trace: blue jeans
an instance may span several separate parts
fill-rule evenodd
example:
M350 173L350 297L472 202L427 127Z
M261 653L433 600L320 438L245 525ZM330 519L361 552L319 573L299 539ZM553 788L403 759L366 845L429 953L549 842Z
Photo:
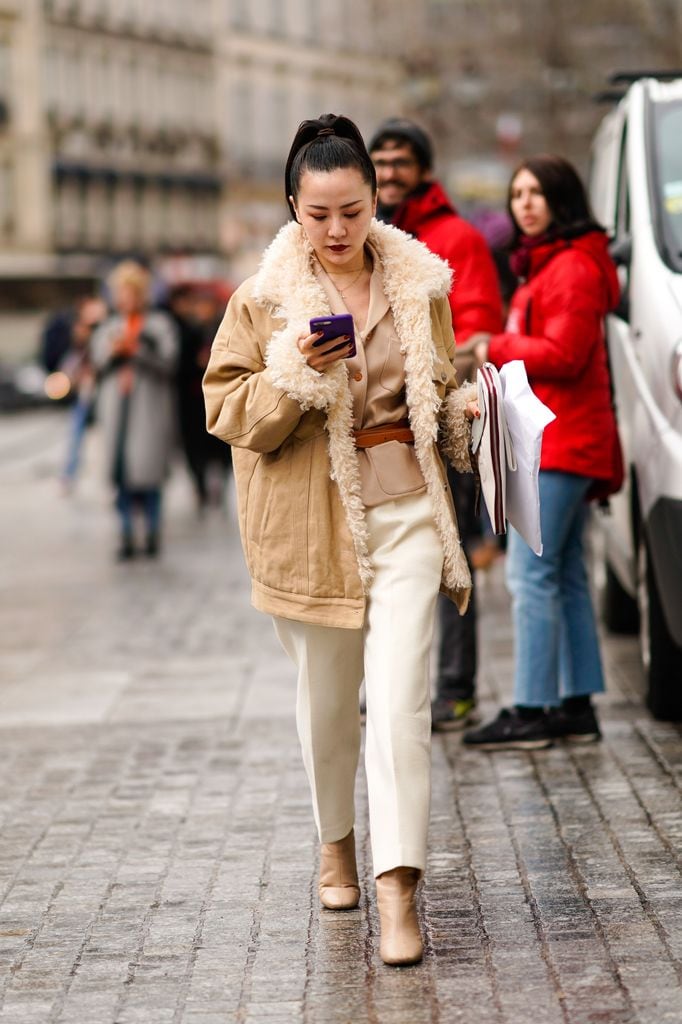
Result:
M129 537L133 532L133 516L135 505L140 506L143 512L149 534L155 534L159 532L161 517L161 489L152 489L131 491L125 488L119 487L116 497L116 508L120 515L122 532Z
M539 475L540 512L543 546L543 556L536 556L516 531L510 530L507 559L507 585L512 596L515 643L514 704L532 707L555 706L565 697L586 695L604 691L604 682L594 612L591 600L584 556L583 539L588 510L585 497L592 481L585 477L554 471L541 471Z
M89 416L93 401L90 397L86 399L78 397L71 409L69 443L66 463L63 475L65 480L74 481L78 471L82 446Z

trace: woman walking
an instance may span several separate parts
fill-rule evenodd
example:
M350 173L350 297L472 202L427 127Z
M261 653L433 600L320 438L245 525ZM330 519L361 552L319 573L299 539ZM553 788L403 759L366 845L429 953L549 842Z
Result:
M422 944L415 904L416 887L425 867L430 794L430 708L428 664L437 593L442 586L464 612L471 586L437 441L459 470L469 471L470 420L477 412L474 389L458 391L452 363L454 348L449 305L449 267L406 234L375 221L376 189L375 171L357 127L348 118L326 115L299 126L286 165L286 194L293 216L265 253L259 272L235 292L215 341L204 381L208 430L232 445L241 530L256 608L273 616L276 633L298 670L297 724L321 845L319 892L323 906L336 911L357 906L360 896L355 858L353 793L361 738L358 692L364 675L367 694L366 764L372 850L381 928L381 956L386 963L405 964L421 959ZM311 316L352 313L356 351L346 335L326 342L308 326Z
M125 261L115 268L109 281L117 313L102 324L92 338L92 360L98 376L97 410L106 449L108 475L116 489L116 504L121 526L119 561L135 557L134 514L138 508L146 523L145 550L147 556L154 557L159 554L161 515L161 489L167 473L175 426L174 376L178 355L178 343L174 325L165 313L148 310L150 280L148 272L134 261Z
M513 296L506 331L479 344L477 358L500 367L510 360L523 359L532 389L557 416L544 433L540 467L539 484L543 554L538 557L512 528L509 536L506 577L512 597L515 634L514 708L502 710L495 720L465 734L464 743L486 749L543 748L559 737L578 742L596 741L601 734L590 696L605 689L594 614L590 596L583 543L589 500L605 496L617 471L617 429L612 406L603 321L606 313L615 307L619 294L616 269L608 254L606 235L592 217L582 182L571 164L556 155L540 155L525 161L512 176L507 204L515 224L515 245L510 265L523 282Z

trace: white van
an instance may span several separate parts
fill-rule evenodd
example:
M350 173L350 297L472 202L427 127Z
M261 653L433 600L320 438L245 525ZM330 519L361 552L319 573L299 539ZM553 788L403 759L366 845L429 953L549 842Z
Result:
M624 491L611 499L612 515L603 519L606 565L603 612L606 626L620 633L639 629L643 662L648 681L648 705L656 718L682 721L682 75L672 80L649 77L633 80L620 102L604 119L593 142L590 194L595 215L613 237L612 253L618 262L622 288L621 307L606 322L618 421L627 471Z

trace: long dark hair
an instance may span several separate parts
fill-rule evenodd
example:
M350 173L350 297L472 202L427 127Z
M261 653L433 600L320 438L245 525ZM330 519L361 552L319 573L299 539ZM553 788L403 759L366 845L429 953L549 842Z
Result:
M512 220L514 231L510 247L515 248L523 234L512 215L511 206L511 197L513 182L521 170L527 170L537 178L552 216L549 234L555 237L568 237L592 230L604 230L595 220L583 183L574 166L563 157L553 154L538 154L522 161L515 169L510 180L507 201L507 209Z
M297 198L302 174L307 170L314 172L329 172L340 168L355 167L360 171L363 181L370 185L373 196L378 188L375 169L360 132L355 123L345 116L330 114L324 114L317 118L303 121L299 126L290 149L285 168L285 195L293 217L296 211L289 197Z

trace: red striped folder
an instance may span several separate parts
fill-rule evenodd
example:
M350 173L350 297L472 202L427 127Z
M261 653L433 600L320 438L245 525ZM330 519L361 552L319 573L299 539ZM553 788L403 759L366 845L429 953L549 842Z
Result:
M477 461L482 492L495 534L506 533L506 481L507 471L517 469L513 446L504 411L502 386L496 368L490 363L486 363L478 369L477 379L480 419L474 422L472 430L472 451Z

